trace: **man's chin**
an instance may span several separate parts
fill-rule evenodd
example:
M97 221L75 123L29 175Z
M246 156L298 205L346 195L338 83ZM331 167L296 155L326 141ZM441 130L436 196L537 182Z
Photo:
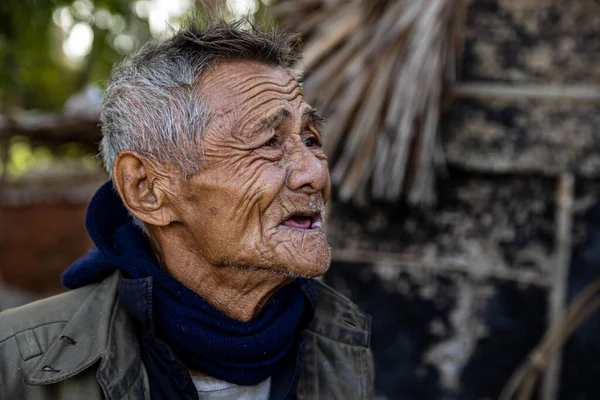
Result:
M297 277L315 278L321 276L327 272L330 266L331 260L331 252L329 246L326 244L319 248L313 248L313 250L302 255L298 253L292 260L279 264L284 266L285 270L289 275Z
M288 268L286 272L290 276L300 278L316 278L321 276L325 274L328 270L330 266L330 261L328 258L325 264L322 259L320 264L316 261L310 266L295 266L291 268Z
M291 228L287 233L284 228L282 234L287 235L287 243L280 245L274 255L273 264L280 266L291 275L298 277L316 278L326 273L329 268L331 261L331 251L325 234L322 229L299 232Z
M251 271L259 271L266 272L275 276L281 276L294 279L297 278L318 278L328 271L330 264L330 259L328 256L326 259L316 260L312 263L305 260L300 264L294 261L280 264L276 263L268 267L263 266L249 265L245 263L237 263L229 261L225 262L224 265L231 268L236 268L240 270Z
M325 233L321 230L303 234L293 229L285 229L273 230L270 235L265 235L265 240L261 242L261 247L255 248L259 251L240 251L242 257L235 257L224 265L240 267L248 269L268 271L275 274L291 277L299 277L316 278L326 273L331 263L331 251Z

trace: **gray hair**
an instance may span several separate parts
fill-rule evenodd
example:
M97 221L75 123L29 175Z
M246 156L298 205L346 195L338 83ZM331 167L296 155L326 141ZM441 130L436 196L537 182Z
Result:
M199 77L203 70L220 62L231 60L241 60L256 61L270 65L283 67L289 70L300 54L299 42L295 36L282 32L264 33L253 26L242 28L248 24L247 18L232 22L216 21L192 22L169 38L150 41L114 68L110 76L106 90L100 120L103 137L99 148L107 170L112 177L113 162L119 153L126 150L133 150L157 162L174 166L186 177L198 173L202 165L202 135L211 118L211 111L199 91Z

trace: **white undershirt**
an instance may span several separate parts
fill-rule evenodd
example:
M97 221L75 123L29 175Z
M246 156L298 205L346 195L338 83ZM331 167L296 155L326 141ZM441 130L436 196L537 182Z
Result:
M234 384L208 376L198 375L192 375L192 380L197 391L200 400L268 400L270 395L271 379L270 377L254 386L242 386Z

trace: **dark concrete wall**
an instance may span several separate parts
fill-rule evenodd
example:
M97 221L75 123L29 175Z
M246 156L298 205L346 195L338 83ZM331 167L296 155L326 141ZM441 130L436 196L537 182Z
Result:
M441 136L449 167L448 174L439 173L437 206L430 210L375 204L362 210L335 202L330 212L329 231L336 260L325 280L350 297L373 315L373 348L376 356L377 390L382 399L496 399L508 378L545 332L551 277L556 265L555 249L557 176L562 172L571 172L576 180L571 237L574 244L568 283L569 299L600 274L600 208L593 207L600 198L600 116L599 102L556 97L535 99L486 96L477 98L456 97L442 119ZM516 85L596 85L600 83L600 4L592 0L469 0L460 83ZM600 351L600 317L595 316L577 330L564 349L560 399L600 399L598 384Z
M374 205L366 210L334 202L329 217L330 240L337 258L324 280L352 299L373 316L372 345L376 362L376 386L379 395L389 399L496 399L512 373L538 342L547 328L547 308L554 247L555 179L538 177L477 175L451 169L449 178L440 181L440 203L432 210L414 210L401 205L393 206ZM573 238L575 242L568 284L570 297L595 278L600 277L600 207L593 207L598 198L600 183L581 179L576 187ZM600 398L600 390L595 383L600 369L596 361L600 356L600 318L594 317L576 332L566 347L564 356L561 400ZM368 253L372 261L355 262L342 257L345 253L339 249L351 249L357 259ZM382 257L375 259L374 250ZM395 258L389 254L404 255Z

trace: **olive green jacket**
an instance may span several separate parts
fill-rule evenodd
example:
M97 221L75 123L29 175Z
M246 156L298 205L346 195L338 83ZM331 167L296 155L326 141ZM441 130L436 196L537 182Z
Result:
M43 400L150 399L148 379L140 354L138 342L133 324L125 310L119 304L117 290L120 274L116 272L102 282L0 313L0 400ZM297 399L373 399L373 365L370 348L370 317L362 312L350 301L322 283L317 284L317 314L310 326L304 333L305 343L304 368L296 393Z

